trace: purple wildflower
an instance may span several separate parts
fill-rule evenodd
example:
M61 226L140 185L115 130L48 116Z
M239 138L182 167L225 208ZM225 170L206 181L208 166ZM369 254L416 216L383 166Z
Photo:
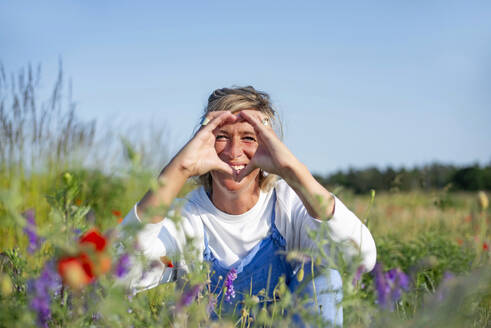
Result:
M38 295L31 300L30 305L33 310L37 312L37 315L38 319L37 319L39 326L44 327L48 327L48 322L51 318L50 301L49 295L46 299L42 296Z
M129 272L130 266L130 258L129 254L125 253L119 259L116 265L115 273L118 278L122 278L123 277Z
M436 298L440 301L443 301L446 296L448 293L448 283L455 278L455 275L450 272L445 272L443 276L443 278L440 285L437 290L436 294Z
M390 288L387 283L383 271L383 267L381 263L377 262L374 269L373 273L375 277L375 285L377 293L377 300L380 307L385 308L387 305L388 294L390 293Z
M403 289L407 291L409 287L409 279L405 273L398 268L394 268L396 269L392 269L385 273L386 280L390 288L391 293L391 297L394 302L397 302L401 297L401 293Z
M31 254L38 250L41 244L41 240L37 234L36 229L35 214L33 209L30 209L23 213L23 214L26 219L26 225L23 230L26 234L28 238L29 242L28 251Z
M393 310L394 302L400 301L402 290L408 291L409 287L410 282L408 277L401 269L397 268L392 269L384 273L382 264L378 261L374 270L375 281L375 285L377 293L377 299L378 303L381 308ZM390 298L393 302L388 302Z
M201 290L201 286L198 284L196 284L188 290L183 293L180 300L179 301L176 306L176 311L180 311L183 307L187 306L192 303L193 300L197 297L200 290Z
M225 282L226 291L225 294L225 301L230 302L231 298L235 298L235 290L233 285L233 281L237 278L237 273L236 269L231 269L227 275Z
M54 270L54 264L51 262L46 264L43 270L38 278L29 284L33 290L34 297L31 300L30 305L33 310L37 312L38 318L38 324L43 327L48 327L48 322L51 318L51 309L50 311L51 296L50 292L57 290L61 284L59 277Z
M355 286L357 285L358 281L360 281L362 274L365 270L365 267L362 265L361 264L358 268L352 281L352 285Z

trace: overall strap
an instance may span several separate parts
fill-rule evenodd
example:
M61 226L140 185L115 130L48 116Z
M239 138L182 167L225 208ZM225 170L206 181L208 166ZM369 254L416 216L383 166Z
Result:
M283 249L286 247L286 241L277 228L275 222L277 197L276 194L276 189L274 189L273 194L273 208L272 213L271 224L270 235L273 240L277 246Z
M275 221L276 205L277 196L276 195L276 190L277 189L273 188L273 196L272 194L273 201L273 205L271 221L271 229L276 229Z

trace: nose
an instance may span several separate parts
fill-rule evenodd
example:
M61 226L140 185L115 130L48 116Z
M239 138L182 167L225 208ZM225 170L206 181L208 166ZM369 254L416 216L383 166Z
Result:
M227 155L230 159L238 158L242 155L243 151L240 141L235 138L232 138L228 143L225 149L225 151Z

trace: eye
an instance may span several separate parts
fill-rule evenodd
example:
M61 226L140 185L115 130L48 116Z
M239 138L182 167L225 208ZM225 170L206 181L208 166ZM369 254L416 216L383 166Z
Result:
M217 135L216 138L217 142L219 140L226 140L227 138L227 136L223 135Z
M243 140L249 141L251 142L255 142L256 140L254 137L250 136L246 136L242 138L244 139Z

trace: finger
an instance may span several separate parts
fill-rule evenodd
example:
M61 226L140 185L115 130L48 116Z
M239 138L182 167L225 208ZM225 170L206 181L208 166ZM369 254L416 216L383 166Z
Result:
M226 163L219 159L217 163L216 162L215 170L220 171L227 174L233 175L234 172L232 168L227 164Z
M257 168L253 162L249 162L244 169L242 169L236 178L237 181L239 182L245 177L248 175Z
M269 130L270 126L270 125L267 126L262 123L262 120L266 118L267 117L263 117L256 112L258 111L251 111L247 110L245 111L241 111L239 115L243 119L253 126L257 133L258 132L264 133L265 131Z
M237 117L228 111L225 111L221 112L217 112L219 114L214 114L215 112L212 112L214 117L211 120L204 128L205 129L209 131L212 131L217 127L228 122L233 122L237 120Z

